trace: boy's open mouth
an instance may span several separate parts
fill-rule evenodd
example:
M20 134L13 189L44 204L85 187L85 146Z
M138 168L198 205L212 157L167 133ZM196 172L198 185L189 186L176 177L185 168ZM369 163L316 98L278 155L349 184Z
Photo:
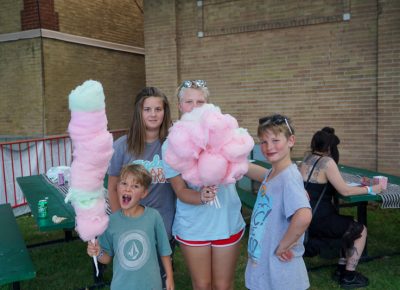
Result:
M132 197L128 195L123 195L122 198L122 202L125 204L129 203L131 201Z

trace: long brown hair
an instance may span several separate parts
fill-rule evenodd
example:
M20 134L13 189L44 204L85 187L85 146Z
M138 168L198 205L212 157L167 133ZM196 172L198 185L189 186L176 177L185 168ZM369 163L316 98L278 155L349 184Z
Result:
M146 137L146 129L142 114L144 100L150 97L158 97L163 100L164 110L164 117L160 129L159 134L159 138L161 142L165 141L168 134L168 130L171 125L171 115L170 108L168 100L166 96L162 91L155 87L145 87L138 93L135 99L134 106L134 110L132 118L131 126L130 126L127 138L127 147L129 152L136 156L140 156L144 153Z

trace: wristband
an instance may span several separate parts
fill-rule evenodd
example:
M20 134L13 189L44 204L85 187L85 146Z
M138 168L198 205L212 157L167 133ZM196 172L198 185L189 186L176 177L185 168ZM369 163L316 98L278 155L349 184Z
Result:
M373 191L372 188L372 186L366 186L367 190L367 194L376 195Z
M96 255L97 260L101 259L101 258L104 254L104 252L102 248L97 256Z

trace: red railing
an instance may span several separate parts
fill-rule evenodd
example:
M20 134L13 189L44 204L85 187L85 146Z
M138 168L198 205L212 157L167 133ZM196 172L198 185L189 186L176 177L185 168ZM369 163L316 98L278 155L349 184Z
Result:
M22 176L28 176L46 173L49 168L57 166L70 166L72 159L72 146L71 141L68 135L50 136L49 137L0 143L0 159L1 163L0 172L0 204L9 203L15 208L26 205L26 201L22 193L16 183L16 178ZM114 140L127 133L126 129L111 130Z

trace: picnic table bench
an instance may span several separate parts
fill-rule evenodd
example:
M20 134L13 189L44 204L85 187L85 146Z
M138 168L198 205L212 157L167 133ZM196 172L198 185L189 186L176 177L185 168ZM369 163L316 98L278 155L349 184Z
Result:
M0 285L3 285L13 283L13 290L20 289L20 281L31 279L36 277L36 272L23 238L18 226L10 204L0 204L0 228L2 232L0 236Z

